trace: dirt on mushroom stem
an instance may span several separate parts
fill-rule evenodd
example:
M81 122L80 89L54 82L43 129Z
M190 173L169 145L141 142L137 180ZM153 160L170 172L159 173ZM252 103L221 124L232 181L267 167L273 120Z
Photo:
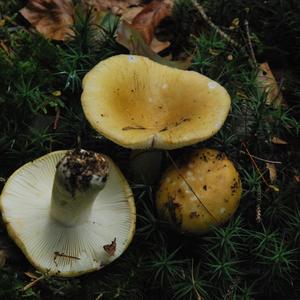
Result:
M84 191L88 189L93 178L93 176L101 178L101 182L105 183L107 179L109 168L108 162L104 156L98 153L93 152L84 150L75 149L67 152L65 156L57 165L57 170L61 168L65 181L65 187L72 195L74 197L76 190L80 191Z

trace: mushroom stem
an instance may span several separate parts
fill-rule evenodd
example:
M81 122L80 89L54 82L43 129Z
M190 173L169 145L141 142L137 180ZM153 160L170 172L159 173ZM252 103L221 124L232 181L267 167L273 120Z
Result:
M55 219L66 226L75 226L83 223L87 221L90 214L95 199L99 192L104 188L107 178L109 170L109 166L106 158L102 155L94 152L82 150L71 150L73 151L68 151L58 164L56 170L52 191L50 215Z
M138 184L153 184L158 181L160 177L163 152L162 150L153 149L143 150L135 149L137 150L132 150L130 158L129 168L129 172L133 181Z

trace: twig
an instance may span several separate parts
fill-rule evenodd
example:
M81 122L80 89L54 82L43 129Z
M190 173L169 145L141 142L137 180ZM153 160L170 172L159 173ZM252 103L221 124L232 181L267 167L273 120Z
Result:
M56 113L55 118L53 124L53 130L56 130L58 126L58 122L60 117L60 108L56 108Z
M31 282L25 286L23 287L22 291L24 292L32 287L46 276L43 275L39 277Z
M190 190L192 192L199 202L204 208L208 213L214 220L216 222L218 222L216 218L213 215L202 202L198 195L197 194L193 189L191 186L181 173L179 169L179 168L176 163L171 156L167 150L166 153L171 162L174 166L175 167L178 174L184 181Z
M280 161L274 161L261 158L251 154L252 158L253 158L260 161L274 164L282 164L282 162ZM240 150L240 153L247 155L248 155L248 153L242 150Z
M245 20L244 25L245 25L247 40L248 48L249 46L250 56L251 60L255 68L259 67L258 66L254 51L253 46L251 40L249 28L249 24L248 20Z
M101 293L94 299L96 300L100 300L103 296L105 294Z
M254 166L260 175L260 176L265 184L269 187L269 185L265 178L264 177L257 164L253 158L253 156L252 156L244 142L242 142L243 147L245 148L246 152Z
M212 28L225 39L234 46L242 48L242 46L231 38L230 36L220 29L217 25L212 22L206 14L202 5L201 5L195 0L191 0L192 3L202 17L208 25Z

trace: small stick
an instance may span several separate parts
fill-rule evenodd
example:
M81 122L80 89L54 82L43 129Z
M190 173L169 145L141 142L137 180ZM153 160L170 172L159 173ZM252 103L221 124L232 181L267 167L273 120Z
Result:
M264 162L275 164L282 164L282 162L280 161L274 161L261 158L251 154L252 157L257 160ZM248 153L242 150L240 150L240 153L248 155Z
M269 184L268 183L261 172L257 164L253 158L253 157L250 153L247 147L243 141L242 144L244 147L246 151L246 152L254 166L260 175L260 176L265 184L269 187Z
M245 20L244 25L245 25L247 40L250 53L250 57L253 64L256 69L258 66L254 51L253 46L251 40L249 28L249 24L248 20Z
M192 3L202 17L209 26L211 27L219 34L230 43L233 45L233 46L242 48L242 46L231 38L230 36L220 29L217 25L212 22L206 14L202 5L201 5L195 0L191 0Z
M32 287L46 276L43 275L39 277L34 280L22 288L23 293L24 292Z
M95 299L95 300L99 300L103 297L103 293L100 293Z
M56 113L53 125L53 130L56 130L58 126L58 122L60 117L60 109L58 108L56 108Z

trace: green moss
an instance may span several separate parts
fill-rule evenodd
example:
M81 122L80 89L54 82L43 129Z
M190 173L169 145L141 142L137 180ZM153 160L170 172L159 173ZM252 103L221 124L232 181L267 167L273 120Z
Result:
M239 171L243 185L243 196L237 213L228 223L221 227L215 228L203 237L181 236L171 230L166 223L159 219L155 206L155 194L157 183L150 186L131 182L137 205L137 231L133 242L124 255L111 265L98 272L73 279L59 279L46 277L25 292L21 289L31 280L23 273L31 269L23 256L19 262L12 256L7 259L6 266L0 272L0 298L7 299L130 299L196 299L200 296L205 299L298 299L300 295L299 250L300 231L299 184L300 155L298 145L300 126L299 118L300 80L296 64L299 59L300 24L298 19L300 7L298 1L241 1L201 1L209 17L223 30L238 42L242 47L234 47L204 21L190 2L177 0L174 8L171 23L172 47L164 51L177 58L194 54L190 69L204 74L221 83L226 87L232 98L232 108L224 126L213 138L201 144L169 152L163 159L162 166L166 167L171 164L170 156L175 157L192 148L213 147L226 152ZM0 1L0 17L7 15L13 20L0 27L0 39L10 49L9 53L0 47L0 154L0 188L11 173L24 163L52 150L72 148L77 146L106 153L112 157L127 175L130 151L114 144L98 134L91 128L84 117L80 102L82 77L98 62L110 56L129 51L116 42L114 37L119 18L108 14L99 26L91 26L91 17L78 10L74 27L75 38L65 43L46 40L42 35L24 29L26 23L16 12L24 5L24 1ZM245 19L249 22L250 36L258 62L268 61L276 74L281 76L283 95L289 106L275 108L266 104L266 94L257 87L257 71L250 58L244 23ZM275 161L277 175L272 188L265 161ZM287 141L286 146L272 143L273 136ZM233 30L228 29L234 18L239 18L239 27ZM261 223L257 222L257 207L261 208ZM8 236L2 226L0 238Z

